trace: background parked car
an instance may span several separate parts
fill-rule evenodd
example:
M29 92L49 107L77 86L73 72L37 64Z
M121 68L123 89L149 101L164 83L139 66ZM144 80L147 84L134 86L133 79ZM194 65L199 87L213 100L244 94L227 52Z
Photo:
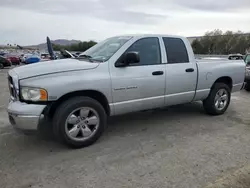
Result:
M12 65L20 65L21 60L20 59L17 55L10 54L6 54L4 57L11 61Z
M10 67L12 65L11 61L10 61L6 58L2 56L0 56L0 69L3 69L5 67Z
M46 61L50 60L50 56L49 53L42 53L40 56L40 61Z
M244 59L244 60L246 64L250 64L250 54L246 54L246 55Z
M24 64L25 60L24 54L21 54L19 57L22 64L23 62Z
M242 54L230 54L228 57L229 60L243 60L244 58Z
M0 56L4 56L6 53L2 51L0 52Z
M40 61L40 57L37 56L37 55L33 55L28 57L25 59L25 64L29 64L36 63Z
M246 91L250 91L250 54L246 54L245 58L244 59L244 60L246 64L245 81L246 82L245 89Z

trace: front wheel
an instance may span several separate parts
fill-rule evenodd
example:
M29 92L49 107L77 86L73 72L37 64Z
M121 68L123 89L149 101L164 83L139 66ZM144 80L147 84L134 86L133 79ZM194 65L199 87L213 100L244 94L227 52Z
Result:
M224 114L224 113L227 109L230 103L231 95L231 91L228 85L227 85L223 83L215 83L213 87L210 92L209 96L203 101L203 105L206 112L211 115L219 115Z
M4 69L4 66L1 62L0 65L0 69Z
M61 104L54 115L53 120L54 133L59 140L64 143L72 147L76 148L85 147L90 145L94 143L102 134L105 129L106 125L107 116L105 111L101 104L95 100L91 98L87 97L75 97L68 100Z

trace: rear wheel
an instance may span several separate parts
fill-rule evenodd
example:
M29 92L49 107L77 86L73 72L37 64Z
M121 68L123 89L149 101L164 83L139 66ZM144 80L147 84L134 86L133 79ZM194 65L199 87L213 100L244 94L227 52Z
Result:
M75 148L84 147L88 146L94 143L102 134L105 129L107 117L104 109L100 103L93 99L88 97L76 97L66 101L61 105L60 105L55 114L53 118L54 133L59 140L64 143L70 146Z
M4 66L1 62L0 65L0 69L4 69Z
M231 91L228 85L227 85L223 83L215 83L213 87L210 92L209 96L203 101L203 105L205 110L208 114L215 115L220 115L224 113L227 109L230 103L231 95Z

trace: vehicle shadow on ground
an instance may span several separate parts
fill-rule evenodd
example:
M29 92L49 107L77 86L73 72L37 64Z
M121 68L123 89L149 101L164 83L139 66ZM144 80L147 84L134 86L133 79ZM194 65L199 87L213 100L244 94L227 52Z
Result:
M211 118L211 116L206 115L202 107L201 103L190 103L192 104L179 105L166 108L134 113L113 117L108 120L108 126L103 136L99 139L95 145L99 145L96 147L104 146L113 140L115 143L119 138L123 138L129 135L134 134L142 134L150 128L150 135L159 134L159 128L167 132L170 128L172 132L177 132L182 130L182 125L177 122L184 121L187 119L206 117ZM16 136L15 135L13 139L5 140L8 146L12 145L20 150L32 150L33 152L36 150L40 152L44 150L45 153L55 151L59 152L70 149L58 143L55 139L52 133L52 127L50 123L48 123L41 125L45 128L36 136L32 135L22 135ZM171 122L167 125L166 122ZM194 130L197 127L193 127ZM1 145L0 143L0 148L2 148Z
M198 102L187 104L182 105L178 105L165 108L151 110L132 113L129 114L112 117L109 118L107 124L107 128L104 133L100 142L107 139L112 139L113 136L119 136L123 137L127 134L131 134L139 132L144 131L151 127L161 127L166 128L174 126L178 128L178 125L174 124L183 121L185 121L185 118L191 119L195 118L199 118L203 116L210 118L213 117L207 115L203 109L202 104ZM52 133L51 135L52 129L51 129L52 125L46 124L46 128L39 135L43 140L55 142L55 139ZM166 124L166 122L172 122L173 124Z
M175 121L177 122L182 120L186 118L194 117L195 115L195 118L203 116L207 116L204 110L203 109L202 104L198 102L194 102L196 103L185 104L168 107L164 108L133 113L124 115L118 116L113 117L109 120L107 133L111 133L115 135L119 135L122 131L125 132L130 132L139 129L144 129L148 127L152 127L152 125L157 126L161 126L168 121Z

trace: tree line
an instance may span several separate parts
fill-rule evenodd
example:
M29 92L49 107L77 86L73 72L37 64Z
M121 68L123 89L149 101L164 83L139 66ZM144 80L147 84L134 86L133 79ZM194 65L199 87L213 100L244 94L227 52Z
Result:
M192 47L194 51L195 54L211 54L226 55L230 54L237 53L245 54L247 49L248 49L250 53L250 34L246 34L240 31L235 32L231 31L228 31L224 32L218 29L217 29L213 31L206 32L204 36L200 38L195 39L192 43ZM70 51L78 51L82 52L85 51L96 44L96 42L91 40L92 41L85 41L75 44L68 45L66 46L62 45L52 44L53 48L55 51L59 51L60 49L64 49Z
M229 54L238 53L245 54L246 50L250 48L250 34L246 34L240 31L235 32L231 31L222 32L221 30L217 29L216 30L208 32L206 32L204 36L198 39L195 39L192 43L192 47L194 51L195 54L214 54L225 55Z
M53 50L58 51L61 49L64 49L70 51L76 51L83 52L85 51L96 44L97 44L96 42L91 40L92 41L85 41L74 44L68 45L62 45L54 44L52 43Z

